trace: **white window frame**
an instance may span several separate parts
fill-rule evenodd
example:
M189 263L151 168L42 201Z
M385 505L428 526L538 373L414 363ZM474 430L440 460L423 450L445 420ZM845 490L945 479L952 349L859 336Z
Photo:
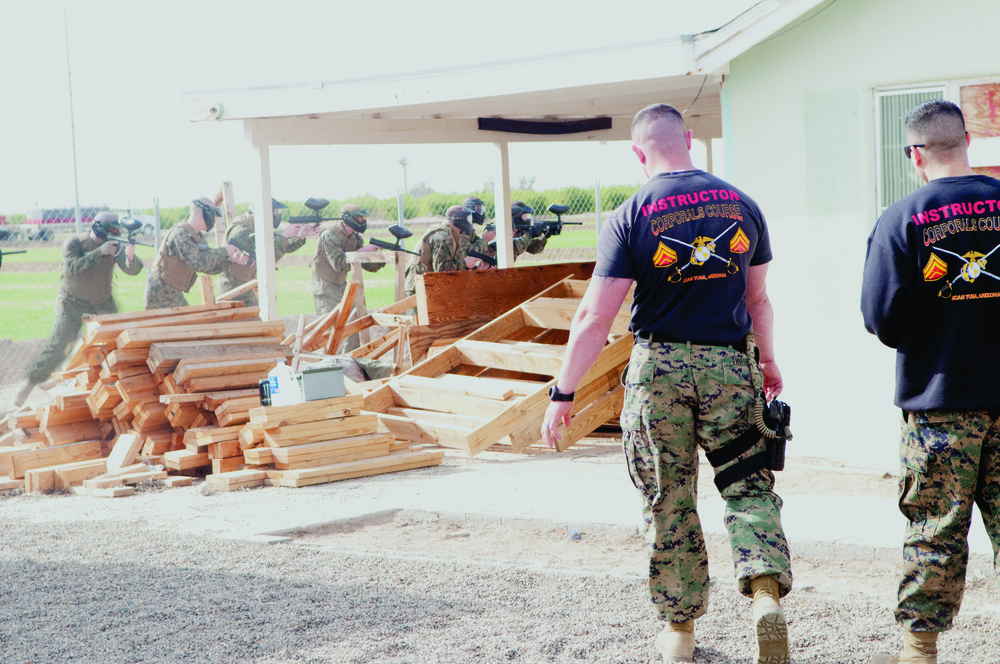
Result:
M887 206L882 204L884 190L883 173L883 130L881 116L881 100L887 97L919 93L930 93L935 96L957 103L960 85L956 85L957 81L944 81L900 86L888 86L875 88L873 109L874 117L874 136L876 183L876 196L875 205L877 218L883 213ZM898 149L903 146L899 146L893 149Z

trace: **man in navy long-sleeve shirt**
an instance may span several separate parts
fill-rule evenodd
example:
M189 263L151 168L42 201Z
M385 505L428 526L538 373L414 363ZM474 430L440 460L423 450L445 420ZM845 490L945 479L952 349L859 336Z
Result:
M969 137L961 110L949 101L931 100L912 110L906 120L906 155L926 186L889 207L879 219L869 239L863 281L861 306L866 326L882 343L897 350L895 403L903 411L899 505L908 522L904 543L904 570L895 617L904 630L904 647L898 655L877 655L870 664L906 663L937 664L937 634L950 628L961 604L968 553L967 539L973 504L978 504L995 551L1000 555L1000 383L1000 354L991 328L1000 318L1000 180L974 173L968 162Z

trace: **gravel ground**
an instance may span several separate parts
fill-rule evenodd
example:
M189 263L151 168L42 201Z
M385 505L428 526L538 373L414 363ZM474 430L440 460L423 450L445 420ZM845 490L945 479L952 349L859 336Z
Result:
M103 499L69 495L32 496L9 493L0 496L0 519L5 525L0 556L0 661L5 663L92 662L412 663L517 662L659 662L652 641L660 627L648 606L641 539L634 527L492 517L467 513L395 509L344 517L346 504L369 492L387 491L402 481L411 495L463 472L498 473L508 463L491 458L467 460L448 457L444 466L373 480L355 480L297 490L268 488L204 495L198 487L144 490L129 498ZM877 651L898 649L899 635L891 611L898 575L897 554L876 555L859 547L793 543L798 586L785 602L796 663L836 664L865 662ZM753 661L749 601L737 593L729 574L727 546L719 535L709 535L710 563L714 578L710 611L698 623L697 662L743 664ZM962 614L942 642L941 662L1000 662L1000 619L997 586L985 561L976 561ZM518 460L516 474L546 460ZM803 476L814 484L820 474L814 470ZM830 485L858 485L840 477Z

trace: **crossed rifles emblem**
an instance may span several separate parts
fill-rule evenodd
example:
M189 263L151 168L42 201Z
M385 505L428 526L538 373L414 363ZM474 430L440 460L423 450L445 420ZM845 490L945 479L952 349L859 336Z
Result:
M680 267L674 266L667 280L673 283L679 283L683 278L683 272L692 265L701 266L713 258L726 263L727 273L733 274L739 271L739 266L730 259L722 257L715 253L717 242L731 230L739 224L735 222L714 238L698 235L691 244L669 237L663 239L692 249L688 263ZM653 260L656 267L668 267L677 261L676 253L661 242ZM749 240L741 229L736 234L730 243L730 249L735 253L743 253L749 249Z
M986 254L974 251L962 255L935 246L932 250L957 257L963 264L958 275L949 281L939 290L938 295L943 298L950 299L953 294L953 285L961 279L971 284L981 275L986 275L1000 282L1000 277L990 272L986 271L987 259L1000 248L1000 243ZM923 269L923 274L925 281L934 281L947 275L948 267L945 261L939 256L933 253Z

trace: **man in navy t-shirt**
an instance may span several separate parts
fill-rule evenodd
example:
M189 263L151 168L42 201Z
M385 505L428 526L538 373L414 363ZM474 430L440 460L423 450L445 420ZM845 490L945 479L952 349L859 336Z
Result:
M758 207L747 195L718 178L694 168L690 157L691 131L686 131L681 114L667 104L654 104L637 113L632 124L633 149L650 181L613 213L599 236L597 266L574 319L566 356L541 429L548 445L559 439L558 425L569 425L574 389L601 352L613 321L634 283L630 329L636 338L627 372L625 402L621 418L629 474L644 497L651 601L666 626L655 641L666 662L693 661L695 619L707 612L709 576L704 540L696 508L698 446L704 449L716 472L715 482L727 504L726 520L740 591L753 599L758 664L789 664L787 626L778 600L791 589L792 579L788 548L780 520L781 499L775 494L765 443L752 419L759 400L776 398L783 386L774 356L771 306L764 281L771 254L766 223Z
M938 633L950 629L962 602L973 504L978 504L995 551L1000 547L1000 390L995 379L1000 371L1000 356L989 326L1000 318L1000 180L974 173L968 162L969 137L961 110L952 102L931 99L907 114L905 152L925 186L887 208L870 234L864 272L861 306L866 328L897 353L895 404L903 411L899 507L908 522L903 548L904 570L894 617L904 630L904 647L897 656L877 655L871 663L907 662L935 664Z

